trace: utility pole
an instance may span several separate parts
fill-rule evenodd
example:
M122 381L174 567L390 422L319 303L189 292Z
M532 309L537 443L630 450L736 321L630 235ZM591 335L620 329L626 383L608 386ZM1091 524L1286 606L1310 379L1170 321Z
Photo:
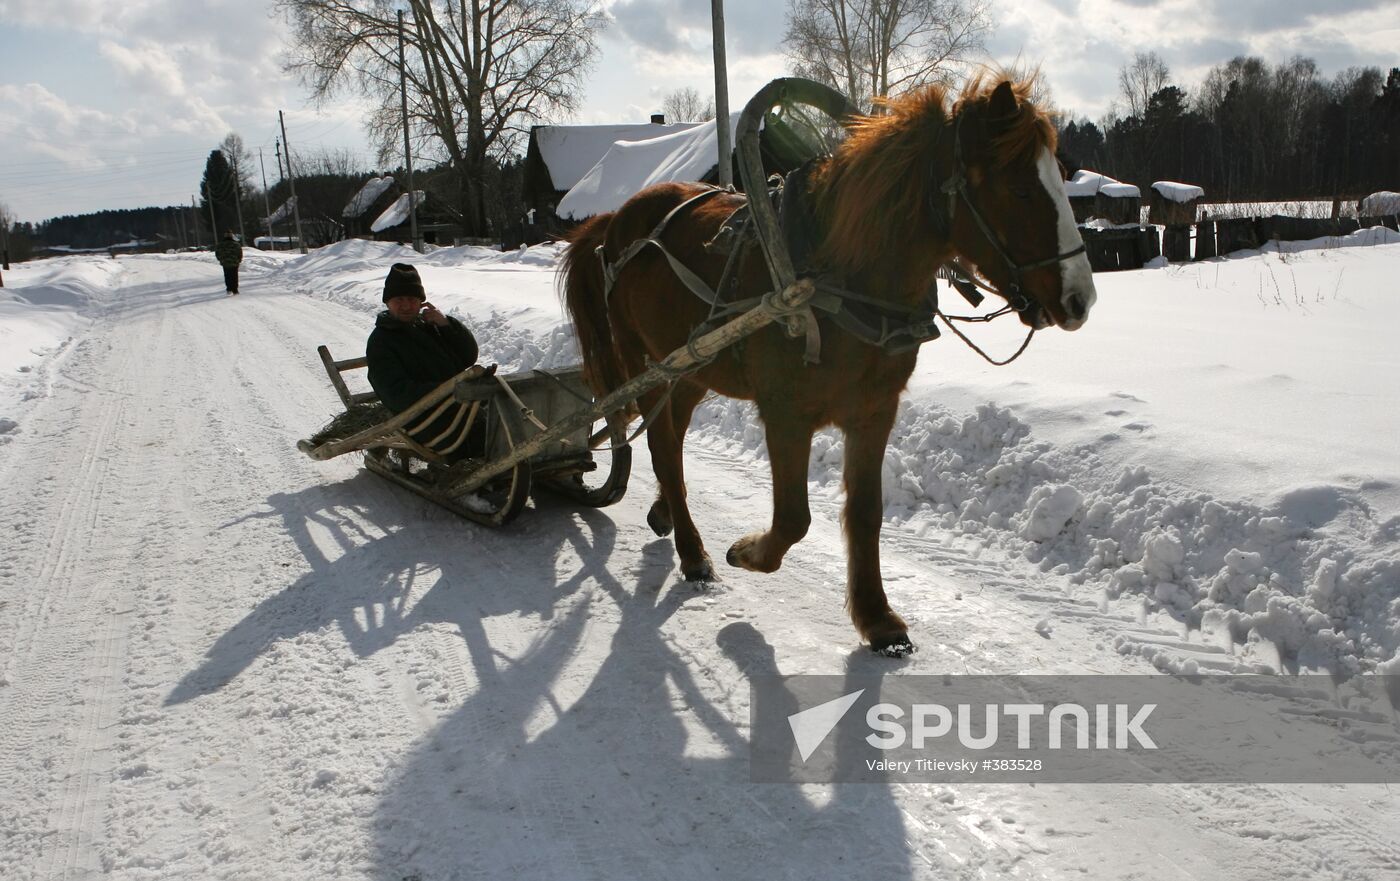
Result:
M267 223L269 243L270 249L276 250L271 219L270 203L265 168L261 146L259 149L259 159L263 185L263 190L265 206L265 222ZM279 157L279 171L280 169L280 155Z
M199 247L202 243L200 239L198 228L198 216L196 204L196 197L192 195L191 200L191 217L194 242L195 247Z
M716 120L718 139L718 182L721 187L727 187L733 184L732 168L733 167L727 77L723 0L711 0L715 86Z
M275 154L278 166L278 174L280 182L286 182L287 178L283 169L281 145L280 138L275 137Z
M10 219L0 211L0 268L6 271L10 271L10 263L8 242ZM0 279L0 288L4 282Z
M235 203L237 219L238 221L240 242L246 242L246 234L241 207L241 181L238 169L238 158L236 152L232 158L232 165L234 177Z
M401 111L404 136L405 163L407 180L410 212L410 230L414 250L421 253L423 249L419 236L416 219L416 192L414 186L410 139L407 111L405 58L404 53L404 14L402 9L397 11L399 63L401 84Z
M292 204L296 231L300 254L306 254L307 250L300 223L299 209L296 198L290 147L287 143L283 113L279 109L279 124L282 135L282 143L287 144L287 177Z

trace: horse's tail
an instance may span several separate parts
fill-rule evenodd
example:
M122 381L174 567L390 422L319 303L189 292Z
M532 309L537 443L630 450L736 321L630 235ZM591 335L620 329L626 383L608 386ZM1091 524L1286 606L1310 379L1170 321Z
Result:
M625 380L623 368L617 353L607 308L606 286L601 263L595 249L603 245L612 213L594 216L573 230L567 237L570 243L565 253L559 277L562 298L572 321L583 364L583 378L595 393L601 396L622 385Z

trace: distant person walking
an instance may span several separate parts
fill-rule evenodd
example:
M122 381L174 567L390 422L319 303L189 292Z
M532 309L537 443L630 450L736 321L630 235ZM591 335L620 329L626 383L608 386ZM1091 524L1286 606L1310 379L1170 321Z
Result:
M239 294L239 266L243 257L242 247L231 230L227 230L215 250L215 256L223 269L227 294L231 296Z

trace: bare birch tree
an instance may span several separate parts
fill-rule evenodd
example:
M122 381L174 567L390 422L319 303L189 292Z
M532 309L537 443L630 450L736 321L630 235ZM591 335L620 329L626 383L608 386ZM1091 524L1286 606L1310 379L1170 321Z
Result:
M1171 76L1169 69L1163 60L1153 51L1135 53L1133 61L1121 68L1119 74L1119 82L1120 92L1127 105L1128 116L1142 119L1146 113L1151 97L1163 88L1170 84Z
M293 25L287 68L298 74L317 99L326 100L341 89L357 90L374 104L366 127L378 150L381 163L391 161L402 149L396 9L404 4L409 130L414 154L449 161L458 183L457 202L467 234L487 234L485 185L488 157L505 154L531 124L578 108L584 76L597 53L596 36L604 21L597 0L302 0L274 0Z
M951 83L958 76L958 67L984 49L984 41L992 27L989 0L788 0L788 25L783 44L796 73L829 84L868 108L873 98L892 95L929 82Z
M667 94L662 101L662 110L668 122L704 122L715 118L715 111L713 98L703 103L698 91L690 87L683 87Z

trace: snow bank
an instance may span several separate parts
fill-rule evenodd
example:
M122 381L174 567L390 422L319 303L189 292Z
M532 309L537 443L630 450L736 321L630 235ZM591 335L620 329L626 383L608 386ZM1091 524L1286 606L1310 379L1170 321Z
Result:
M4 274L5 287L0 289L0 445L8 441L21 428L20 406L40 396L49 378L50 368L58 356L70 349L73 341L84 333L110 297L112 287L124 271L122 262L106 257L75 256L39 260L18 264Z

